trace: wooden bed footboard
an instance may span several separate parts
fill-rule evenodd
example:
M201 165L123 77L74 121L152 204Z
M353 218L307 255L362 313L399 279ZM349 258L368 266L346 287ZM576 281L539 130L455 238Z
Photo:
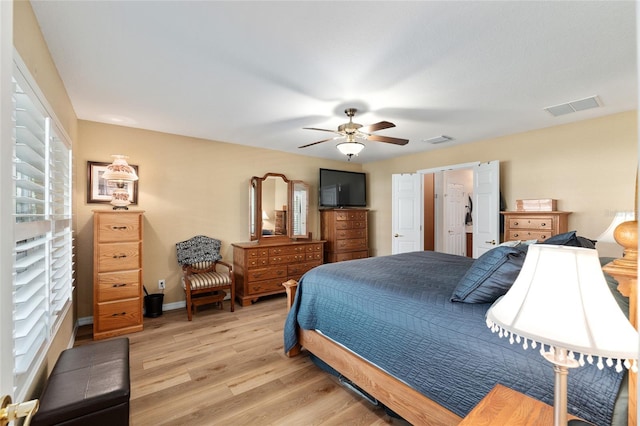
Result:
M399 415L412 424L417 425L450 426L458 425L462 418L431 400L414 389L317 332L310 330L298 329L298 346L287 353L288 357L300 354L301 346L315 355ZM287 300L287 308L291 309L297 288L297 281L290 280L282 284L286 288Z

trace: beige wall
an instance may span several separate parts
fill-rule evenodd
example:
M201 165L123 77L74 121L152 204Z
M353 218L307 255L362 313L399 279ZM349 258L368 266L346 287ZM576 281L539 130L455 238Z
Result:
M284 173L289 179L302 180L311 185L309 229L316 238L320 235L319 215L317 211L317 181L320 167L360 170L360 165L339 161L332 161L262 149L124 127L79 120L78 145L75 154L77 183L75 195L77 201L76 220L78 309L80 318L92 315L92 254L93 248L92 213L93 209L109 209L110 205L86 203L86 161L111 161L111 154L123 154L129 156L129 162L139 166L139 186L138 205L130 207L145 211L143 257L144 283L150 293L156 293L158 279L166 279L165 304L184 300L184 294L179 283L179 270L175 255L175 244L200 233L220 239L223 245L222 253L225 260L232 261L231 243L249 241L249 181L252 176L262 176L268 172Z
M14 1L13 38L14 46L22 58L60 123L73 142L77 141L77 119L63 83L52 60L29 2L24 0ZM28 394L37 395L47 376L62 350L66 349L73 342L75 321L75 305L63 319L58 331L53 340L47 355L47 362L40 370Z
M197 234L206 234L223 240L223 258L232 262L231 242L248 241L248 184L251 176L274 172L285 173L289 178L303 180L311 184L310 229L315 237L320 235L317 207L317 180L319 167L358 170L362 167L352 163L331 161L267 150L79 120L78 146L75 152L78 184L76 188L78 266L77 273L79 317L92 315L92 210L110 208L106 205L86 203L86 161L110 161L110 154L127 154L131 163L139 166L139 209L145 210L144 263L144 282L150 292L157 292L157 279L166 279L165 303L183 301L184 296L179 284L179 270L175 258L175 243ZM519 198L557 198L561 209L575 212L570 216L570 228L579 230L580 235L594 238L610 223L613 211L633 209L637 143L637 122L635 111L597 119L545 129L363 165L362 169L368 173L371 227L370 236L372 254L378 256L391 253L391 174L468 162L497 160L501 161L501 188L510 209Z
M370 199L373 255L391 254L391 175L444 166L478 161L482 162L496 160L501 162L501 189L509 210L515 208L515 199L539 198L557 198L559 209L574 212L569 217L569 228L587 237L595 238L609 225L616 211L633 210L638 146L637 112L631 111L601 118L527 132L390 160L365 164L364 169L368 174L372 195ZM620 252L617 247L604 245L602 255L611 255Z

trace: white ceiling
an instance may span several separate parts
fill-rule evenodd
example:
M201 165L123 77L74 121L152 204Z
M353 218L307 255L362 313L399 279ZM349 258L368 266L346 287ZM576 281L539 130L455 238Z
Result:
M365 125L387 119L398 127L377 133L411 140L405 147L365 140L365 151L351 161L363 163L636 109L638 97L635 2L546 2L522 2L286 1L32 1L33 8L78 118L346 161L331 141L300 150L296 147L332 136L328 133L301 129L305 127L335 128L348 120L343 111L347 106L360 109L354 121ZM591 96L598 95L604 107L553 117L542 108ZM441 135L453 137L455 141L432 146L423 140Z

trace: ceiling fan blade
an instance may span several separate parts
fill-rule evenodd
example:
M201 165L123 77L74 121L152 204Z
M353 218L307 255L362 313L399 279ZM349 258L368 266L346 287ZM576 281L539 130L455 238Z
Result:
M328 132L339 134L342 134L338 132L339 131L333 130L319 128L315 128L305 127L302 129L308 130L312 130Z
M374 132L379 130L391 128L395 127L395 124L387 121L382 121L377 123L376 123L360 128L359 130L366 133Z
M405 145L410 141L406 139L405 139L376 135L370 135L366 138L369 140L383 142L390 143L398 145Z
M315 142L301 146L297 147L300 148L304 148L308 147L325 142L330 141L337 139L338 139L343 136L337 136L337 137L326 139Z

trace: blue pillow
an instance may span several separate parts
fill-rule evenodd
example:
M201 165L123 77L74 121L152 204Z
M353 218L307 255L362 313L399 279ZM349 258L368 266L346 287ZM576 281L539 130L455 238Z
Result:
M580 247L586 248L595 249L595 245L596 241L592 240L576 235L576 231L572 231L565 233L556 235L542 242L544 244L549 244L569 246Z
M525 259L526 251L517 247L499 246L481 255L475 261L456 286L451 298L451 302L476 303L492 303L499 297L505 294L510 288L519 274Z

